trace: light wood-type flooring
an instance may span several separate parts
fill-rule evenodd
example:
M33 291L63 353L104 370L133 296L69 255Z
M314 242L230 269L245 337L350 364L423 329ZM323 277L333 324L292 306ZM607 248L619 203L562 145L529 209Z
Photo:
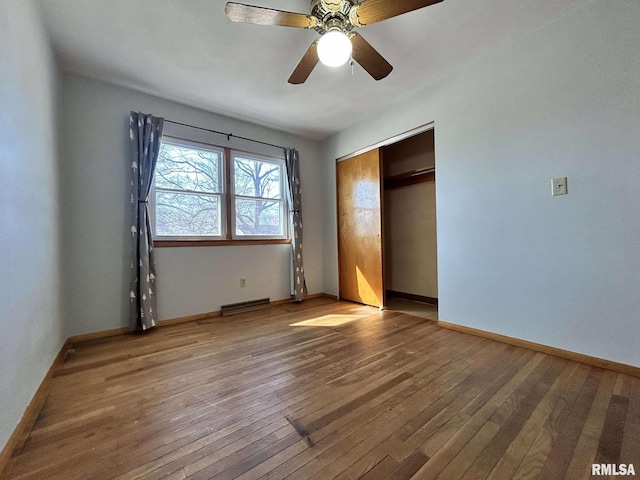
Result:
M411 315L432 320L438 320L438 310L437 306L425 303L394 297L387 298L386 304L388 309L402 312Z
M14 455L0 479L257 479L459 479L587 479L593 463L632 463L640 471L640 379L482 338L441 328L434 321L322 298L245 314L159 328L144 334L124 335L76 344L55 376L46 403L26 443Z

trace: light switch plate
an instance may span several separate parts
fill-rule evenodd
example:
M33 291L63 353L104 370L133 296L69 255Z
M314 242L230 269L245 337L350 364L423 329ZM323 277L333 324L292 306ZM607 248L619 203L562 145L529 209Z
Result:
M552 196L565 195L568 193L567 186L567 177L556 178L552 179Z

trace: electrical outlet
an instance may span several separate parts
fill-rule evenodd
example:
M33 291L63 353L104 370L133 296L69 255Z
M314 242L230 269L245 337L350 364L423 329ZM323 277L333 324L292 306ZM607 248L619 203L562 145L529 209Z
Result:
M567 186L567 177L556 178L552 179L552 196L565 195L568 193Z
M244 288L245 286L246 288L246 278L242 278L244 277L240 278L240 287Z

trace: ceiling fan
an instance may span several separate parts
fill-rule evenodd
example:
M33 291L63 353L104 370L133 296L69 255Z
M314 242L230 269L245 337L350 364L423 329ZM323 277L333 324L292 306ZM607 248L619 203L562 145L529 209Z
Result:
M315 40L304 55L287 82L293 84L304 83L318 62L331 66L343 65L351 58L357 62L377 81L384 78L394 69L365 39L352 29L362 27L441 2L442 0L352 0L311 0L310 14L303 14L232 2L226 4L225 11L231 21L263 25L274 25L298 28L314 29L322 35L319 39Z

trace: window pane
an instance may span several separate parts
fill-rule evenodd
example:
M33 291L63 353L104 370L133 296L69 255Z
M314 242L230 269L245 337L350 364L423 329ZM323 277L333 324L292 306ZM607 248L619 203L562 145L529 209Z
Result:
M276 201L244 199L236 198L235 204L236 230L236 235L241 236L280 235L284 234L283 230L281 210L282 202Z
M221 221L221 204L219 196L211 196L160 192L156 192L156 208L155 212L156 236L222 236Z
M220 153L205 150L201 150L163 143L160 150L155 175L155 183L157 188L193 191L209 193L217 193L221 191L220 187L219 168L221 159Z
M281 198L281 183L282 167L278 164L239 157L234 157L234 176L235 194L242 196L270 198L278 199Z

